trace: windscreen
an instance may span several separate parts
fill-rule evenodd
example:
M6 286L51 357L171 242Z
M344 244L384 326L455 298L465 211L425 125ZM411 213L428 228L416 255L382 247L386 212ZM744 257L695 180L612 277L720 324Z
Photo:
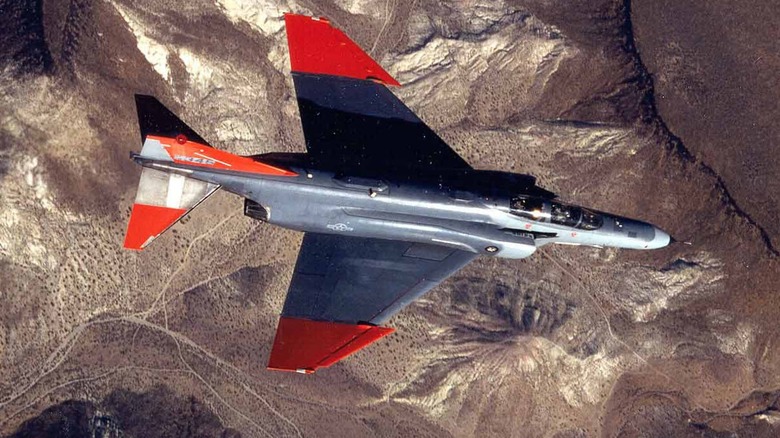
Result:
M581 207L555 202L548 202L542 199L522 196L512 198L510 205L510 212L515 215L536 221L543 222L547 222L568 227L586 230L594 230L600 228L603 224L603 218L601 214Z

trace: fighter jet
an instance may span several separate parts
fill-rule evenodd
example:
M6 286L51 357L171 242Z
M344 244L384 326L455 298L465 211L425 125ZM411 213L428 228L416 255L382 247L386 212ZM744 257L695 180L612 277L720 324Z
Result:
M285 19L291 67L307 152L240 156L216 149L152 96L135 95L142 142L141 153L131 153L131 158L143 168L124 243L125 248L141 250L221 187L244 198L244 214L254 219L305 233L268 361L268 369L310 373L333 364L394 331L384 325L394 314L480 256L519 259L531 256L541 245L556 244L643 249L662 248L670 243L670 236L659 228L640 221L560 202L556 195L540 187L532 176L474 169L387 89L400 84L327 19L288 14Z

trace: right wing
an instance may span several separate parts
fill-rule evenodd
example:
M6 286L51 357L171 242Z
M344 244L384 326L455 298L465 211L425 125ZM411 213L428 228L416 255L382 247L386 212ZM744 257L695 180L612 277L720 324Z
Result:
M268 367L272 369L310 373L321 367L327 367L393 331L380 325L411 302L468 264L477 254L436 245L328 234L306 233L301 248L278 327Z
M405 105L383 85L400 85L341 31L332 27L326 19L289 14L285 17L292 72L307 149L315 162L346 169L389 168L414 170L422 168L471 169L469 165Z

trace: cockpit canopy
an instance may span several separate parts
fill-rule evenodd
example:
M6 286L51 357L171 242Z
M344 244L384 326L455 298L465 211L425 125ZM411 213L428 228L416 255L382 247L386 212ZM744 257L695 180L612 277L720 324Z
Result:
M542 199L522 196L512 198L510 205L510 212L518 216L540 222L546 222L569 227L587 230L594 230L600 228L603 224L603 218L600 214L584 208L565 204L553 201L546 201Z

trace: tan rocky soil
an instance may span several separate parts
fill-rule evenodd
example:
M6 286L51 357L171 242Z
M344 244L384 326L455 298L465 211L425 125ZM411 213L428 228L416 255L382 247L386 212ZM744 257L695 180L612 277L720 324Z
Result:
M533 0L448 2L387 0L45 1L0 0L0 383L0 434L45 435L69 422L71 430L129 436L562 436L777 435L780 376L776 188L776 106L763 103L777 94L778 38L763 26L751 27L762 15L716 2L702 13L686 2L675 16L676 2L570 1ZM256 222L241 215L241 200L220 192L142 253L125 251L121 244L140 169L126 157L140 146L132 93L155 94L215 146L238 154L304 150L280 14L287 11L327 16L383 64L405 86L392 90L475 167L529 173L565 200L647 220L686 242L653 252L546 247L525 261L479 260L390 321L398 332L336 366L309 376L269 372L264 368L302 235ZM720 53L727 53L746 78L738 87L723 77ZM675 17L705 13L691 26ZM730 37L715 44L716 24Z

